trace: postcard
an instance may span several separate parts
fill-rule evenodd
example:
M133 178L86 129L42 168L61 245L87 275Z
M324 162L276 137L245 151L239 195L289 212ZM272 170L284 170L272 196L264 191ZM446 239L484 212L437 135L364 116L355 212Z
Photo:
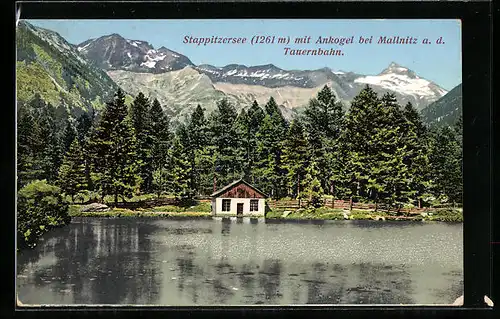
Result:
M17 177L17 299L22 306L50 305L246 306L259 305L460 305L463 297L462 164L462 90L461 21L453 19L268 19L42 20L20 19L16 27Z

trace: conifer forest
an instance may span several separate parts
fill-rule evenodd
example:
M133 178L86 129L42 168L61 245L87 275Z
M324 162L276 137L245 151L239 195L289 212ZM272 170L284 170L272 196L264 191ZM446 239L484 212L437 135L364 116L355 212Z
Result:
M273 199L308 199L313 205L325 197L373 203L394 207L412 206L424 207L442 203L460 204L462 200L462 122L461 117L455 125L436 128L426 126L411 103L399 105L394 95L388 93L379 97L368 85L355 97L347 110L336 98L329 87L325 86L308 104L304 112L290 121L286 121L272 96L264 106L254 103L245 107L238 113L236 107L224 99L217 102L217 109L208 115L201 104L190 114L188 122L174 128L159 102L139 93L129 106L125 101L125 94L119 89L103 110L83 113L76 117L70 116L65 108L46 104L39 96L18 107L17 155L18 189L34 181L43 180L50 185L55 185L74 202L89 197L98 202L110 197L115 204L141 194L151 194L189 199L209 196L217 188L222 187L236 179L242 178L265 192Z

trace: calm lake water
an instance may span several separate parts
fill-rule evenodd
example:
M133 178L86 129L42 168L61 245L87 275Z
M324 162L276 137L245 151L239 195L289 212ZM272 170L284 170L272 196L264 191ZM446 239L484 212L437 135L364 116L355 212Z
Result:
M17 291L19 300L25 304L136 304L159 305L227 305L288 304L450 304L463 293L462 224L442 223L354 221L302 222L266 222L262 219L190 219L178 220L144 219L111 219L77 218L70 225L48 233L34 250L21 252L18 257Z

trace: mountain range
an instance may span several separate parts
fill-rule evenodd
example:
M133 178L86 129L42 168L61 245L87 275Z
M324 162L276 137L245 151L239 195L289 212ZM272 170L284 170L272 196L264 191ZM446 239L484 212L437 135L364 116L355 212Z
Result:
M58 101L84 109L91 107L99 109L119 86L129 95L128 100L140 91L147 95L160 101L175 122L184 122L196 105L200 104L208 111L215 109L217 100L226 97L239 108L249 107L254 100L263 105L271 96L275 98L286 118L290 119L300 112L324 85L329 85L340 100L348 107L351 99L368 83L377 93L393 92L401 105L411 102L420 112L449 93L437 84L423 78L410 69L393 62L378 74L368 75L325 68L314 70L284 70L272 64L253 66L234 64L219 67L207 64L195 65L188 57L164 47L156 49L148 41L127 39L117 34L111 34L72 45L55 32L34 26L24 21L17 27L17 56L18 100L27 100L38 90L43 98L54 104ZM432 112L423 113L430 114L428 121L432 121Z

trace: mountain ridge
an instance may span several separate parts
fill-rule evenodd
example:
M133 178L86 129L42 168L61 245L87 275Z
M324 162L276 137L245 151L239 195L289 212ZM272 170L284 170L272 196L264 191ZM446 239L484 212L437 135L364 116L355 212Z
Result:
M161 54L161 49L168 50L163 46L157 50L146 41L126 39L116 34L113 34L85 41L77 45L80 52L105 70L123 70L135 72L156 74L181 70L186 67L190 67L206 75L215 83L219 82L240 85L257 85L270 88L278 88L288 86L300 88L314 88L331 82L335 92L341 100L348 101L354 97L366 84L371 84L380 94L389 91L394 92L403 103L412 102L419 110L445 95L447 91L435 83L419 76L413 71L394 62L376 75L365 75L353 72L335 71L327 67L311 70L284 70L271 63L248 66L244 64L233 63L220 67L209 64L196 65L187 57L173 50L168 59ZM119 45L114 43L119 40Z
M72 45L56 32L48 29L36 27L25 21L20 20L16 29L16 80L17 84L16 95L16 100L21 103L29 102L37 93L47 102L53 105L65 105L68 111L78 112L101 108L106 100L110 99L119 87L106 73L79 55Z
M198 103L209 111L214 109L218 100L225 98L236 105L238 110L249 107L255 99L262 106L271 96L276 100L287 119L291 119L299 113L324 85L328 85L347 109L350 101L367 83L379 94L393 92L401 105L412 102L419 111L446 94L448 92L432 82L421 78L412 70L393 62L377 75L365 75L353 72L340 70L336 71L326 67L314 70L284 70L272 63L250 66L235 63L220 67L207 64L196 65L187 57L163 46L156 49L147 41L127 39L116 33L87 40L79 44L71 44L56 32L34 26L21 20L21 28L28 29L41 36L37 41L44 41L55 50L68 57L54 64L55 70L68 69L64 76L77 79L80 73L86 75L72 92L76 92L66 103L73 103L83 109L102 106L104 102L112 97L113 91L120 87L127 93L133 95L142 92L151 97L159 100L174 122L183 122ZM44 81L55 87L48 91L58 98L66 84L44 59L38 66L46 73ZM33 56L29 48L31 44L20 50L18 42L18 51L21 57L17 60L22 79L33 70L24 70L23 64ZM86 87L90 87L93 93L82 93ZM29 89L26 85L21 91L22 95Z

